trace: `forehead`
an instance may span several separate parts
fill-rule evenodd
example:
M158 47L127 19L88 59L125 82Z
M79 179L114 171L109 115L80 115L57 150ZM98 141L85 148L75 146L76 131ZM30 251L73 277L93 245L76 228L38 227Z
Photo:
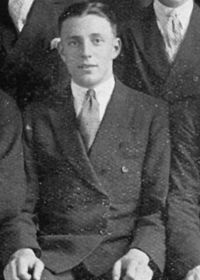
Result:
M92 15L87 15L72 17L65 20L62 25L61 32L61 37L64 36L81 36L93 34L100 34L109 36L113 35L113 32L112 27L109 21L105 18L98 15L94 15L90 14Z
M187 2L188 1L190 0L159 0L162 4L172 6L174 4L178 5L179 6Z

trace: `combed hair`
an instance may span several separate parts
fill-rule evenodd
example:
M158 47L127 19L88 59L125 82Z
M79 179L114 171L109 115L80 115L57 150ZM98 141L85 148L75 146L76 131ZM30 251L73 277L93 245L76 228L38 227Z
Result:
M101 2L89 1L81 1L83 2L78 2L71 5L60 15L58 22L59 34L61 31L62 25L64 21L70 18L75 17L79 17L87 15L96 15L104 18L108 20L108 21L111 25L114 35L117 36L117 21L116 16L113 10L106 4Z

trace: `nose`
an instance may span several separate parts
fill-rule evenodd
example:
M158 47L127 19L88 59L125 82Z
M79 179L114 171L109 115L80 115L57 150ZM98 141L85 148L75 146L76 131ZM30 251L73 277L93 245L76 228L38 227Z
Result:
M84 41L82 44L82 57L85 58L90 58L92 56L92 52L91 43L88 41Z

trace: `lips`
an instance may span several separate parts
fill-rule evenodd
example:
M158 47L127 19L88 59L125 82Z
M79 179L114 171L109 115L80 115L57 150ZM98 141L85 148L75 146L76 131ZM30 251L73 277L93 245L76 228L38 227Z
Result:
M97 67L97 65L91 64L81 64L83 65L79 65L78 68L81 69L86 70Z

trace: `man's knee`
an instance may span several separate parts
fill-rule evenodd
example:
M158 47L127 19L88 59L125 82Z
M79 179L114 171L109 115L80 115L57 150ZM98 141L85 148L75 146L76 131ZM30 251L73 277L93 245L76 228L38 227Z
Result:
M75 279L72 272L71 271L67 271L63 273L57 274L52 273L52 272L47 269L43 269L45 270L43 271L41 280L75 280Z

